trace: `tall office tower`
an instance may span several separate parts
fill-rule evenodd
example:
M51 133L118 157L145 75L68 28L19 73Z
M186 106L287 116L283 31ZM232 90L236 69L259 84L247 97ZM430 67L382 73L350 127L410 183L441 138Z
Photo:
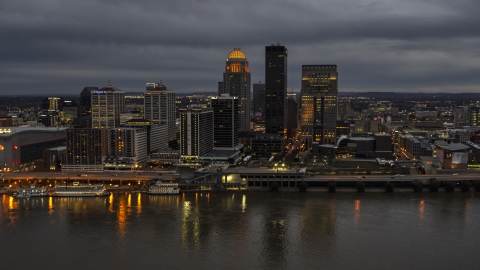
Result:
M98 90L98 87L83 87L85 88L81 91L80 96L77 113L78 113L77 118L77 122L76 126L82 128L91 128L92 126L92 91Z
M262 120L264 119L265 109L265 83L261 82L255 83L253 83L253 118L257 120Z
M322 144L334 144L336 141L336 131L338 84L337 65L302 65L302 85L301 94L302 98L301 103L302 116L301 123L302 135L307 147L311 147L313 141Z
M223 94L218 97L212 97L211 102L211 106L213 111L214 119L214 148L234 148L238 145L239 133L238 97L233 97L228 94Z
M148 120L152 120L157 121L161 124L168 126L168 138L169 142L173 141L176 146L176 119L175 110L176 106L175 99L175 93L172 91L167 89L167 87L161 81L158 83L147 83L144 101L144 118Z
M76 128L74 129L66 129L66 158L65 162L62 162L62 171L103 171L103 159L107 153L107 129Z
M250 131L251 122L250 105L250 86L251 82L248 62L244 53L238 48L234 48L234 50L230 53L226 62L225 71L223 75L223 93L227 93L231 96L236 96L239 100L239 131Z
M186 162L191 161L195 162L199 157L213 150L214 144L214 133L213 112L212 108L204 104L196 104L191 106L188 108L183 108L179 109L180 115L180 151L181 159Z
M286 99L287 95L287 48L278 44L272 46L266 46L265 50L265 125L266 133L275 133L280 134L283 138L286 127L287 103Z
M100 89L91 91L92 124L92 128L111 128L120 127L120 113L125 112L125 93L119 89L111 86L110 80L108 86Z

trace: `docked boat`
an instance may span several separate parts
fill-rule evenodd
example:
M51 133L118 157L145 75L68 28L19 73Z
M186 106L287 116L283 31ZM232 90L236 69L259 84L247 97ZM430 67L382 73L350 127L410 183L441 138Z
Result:
M146 193L153 195L177 195L181 192L179 188L178 183L173 183L163 182L159 180L157 180L154 185L150 186L147 192Z
M91 197L96 196L106 196L110 194L105 188L103 184L81 184L77 181L70 185L57 185L54 189L53 196L66 197L78 197L87 196Z
M17 192L13 194L15 197L21 198L38 197L42 197L47 196L47 192L48 192L47 188L42 186L36 187L35 184L31 184L29 187L25 188L19 188L18 192Z

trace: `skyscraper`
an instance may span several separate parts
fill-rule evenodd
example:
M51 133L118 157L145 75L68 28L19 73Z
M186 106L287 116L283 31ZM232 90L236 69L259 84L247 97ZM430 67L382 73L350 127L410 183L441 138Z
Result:
M120 126L120 113L125 111L125 93L119 89L112 87L110 81L108 81L108 86L97 90L91 90L91 102L92 124L92 128L114 128Z
M225 93L238 97L239 103L239 108L238 112L239 116L239 131L250 131L251 120L250 107L250 86L251 82L248 62L244 53L238 48L234 48L234 50L230 53L226 62L225 71L223 75L223 93Z
M265 48L265 125L266 133L276 133L283 136L286 128L286 118L285 118L287 110L287 58L288 52L286 47L278 44L267 46Z
M302 115L301 121L302 137L306 143L307 147L311 147L312 142L317 142L321 144L333 144L337 141L335 132L336 128L337 112L338 80L337 65L302 65L301 109Z
M168 126L168 141L176 141L176 136L175 95L173 91L167 89L167 87L161 81L158 83L147 83L144 101L144 118L148 120L152 120L157 121L161 124Z
M214 117L214 148L235 148L238 144L239 132L238 97L232 97L227 94L222 94L222 96L216 97L212 97L211 102L211 106L213 111Z

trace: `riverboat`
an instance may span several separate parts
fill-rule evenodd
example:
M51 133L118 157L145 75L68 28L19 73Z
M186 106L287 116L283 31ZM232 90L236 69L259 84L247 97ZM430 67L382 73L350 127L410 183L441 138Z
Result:
M81 184L77 181L70 185L57 185L54 189L53 196L66 197L81 197L106 196L110 194L105 188L103 184Z
M147 192L146 191L147 194L156 195L177 195L181 192L179 188L178 183L169 183L158 180L159 181L156 181L154 185L150 186Z
M14 197L20 198L39 197L43 197L47 196L48 191L47 188L42 186L36 187L35 184L31 184L29 187L25 188L19 188L18 192L14 193Z

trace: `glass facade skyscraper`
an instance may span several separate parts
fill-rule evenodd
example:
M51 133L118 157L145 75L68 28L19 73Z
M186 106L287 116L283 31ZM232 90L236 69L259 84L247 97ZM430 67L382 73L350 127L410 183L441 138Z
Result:
M313 142L317 142L321 144L335 144L336 140L335 129L336 131L337 109L338 85L338 74L336 65L302 65L302 78L301 101L301 121L302 137L309 148Z

